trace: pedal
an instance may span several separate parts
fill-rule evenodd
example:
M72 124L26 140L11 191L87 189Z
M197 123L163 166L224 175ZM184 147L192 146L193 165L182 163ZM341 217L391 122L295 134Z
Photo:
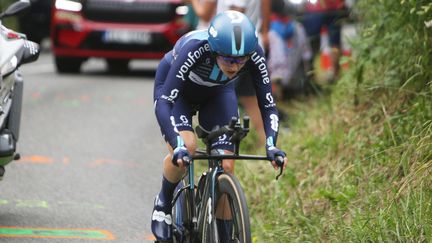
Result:
M19 153L17 153L15 154L13 159L15 160L19 160L21 157Z

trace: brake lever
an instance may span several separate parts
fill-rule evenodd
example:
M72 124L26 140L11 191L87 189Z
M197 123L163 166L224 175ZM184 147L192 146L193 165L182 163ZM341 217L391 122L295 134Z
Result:
M276 180L280 179L279 178L283 173L283 167L280 167L280 171L278 175L276 176Z
M279 178L283 173L284 158L281 156L276 156L275 161L277 165L280 169L280 171L278 175L276 176L276 180L280 179Z
M183 156L182 160L184 164L185 167L189 166L192 161L190 157L188 156Z

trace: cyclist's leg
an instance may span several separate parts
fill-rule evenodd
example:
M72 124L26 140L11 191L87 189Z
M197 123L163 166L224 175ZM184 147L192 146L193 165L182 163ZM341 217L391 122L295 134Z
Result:
M207 103L200 108L199 113L199 123L201 127L205 130L209 132L216 126L222 126L227 125L231 121L232 117L239 117L237 102L237 97L234 90L232 85L230 86L219 90L218 94L214 95ZM225 153L232 153L233 149L233 145L225 139L228 138L222 136L212 143L213 149L220 149L225 151ZM234 173L234 160L224 160L223 165L225 172L230 173Z
M342 18L340 14L334 13L329 13L326 18L326 24L328 25L329 33L329 43L331 47L330 58L331 56L331 61L334 77L334 81L338 78L340 69L339 60L340 62L341 50L341 24Z
M152 218L152 231L158 240L168 240L172 238L172 230L171 203L175 189L185 171L185 168L180 168L172 164L171 160L173 151L173 149L167 142L169 153L164 159L162 185L160 192L155 199L155 203ZM177 130L178 130L184 141L186 146L191 154L193 154L196 148L196 139L192 129L192 115L190 106L180 99L176 103L173 109L173 115ZM184 121L191 121L189 123Z
M171 160L173 152L173 150L169 144L167 143L168 148L170 152L171 153L167 155L164 160L164 166L163 171L164 177L166 177L169 181L174 182L179 182L185 172L185 169L174 165ZM197 146L197 142L195 133L191 131L186 131L188 130L183 131L179 130L179 134L183 139L185 143L185 145L191 155L195 153Z

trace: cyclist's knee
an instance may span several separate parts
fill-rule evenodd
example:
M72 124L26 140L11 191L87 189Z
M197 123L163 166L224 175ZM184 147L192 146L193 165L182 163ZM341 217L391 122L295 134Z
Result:
M223 167L225 172L232 174L234 173L234 160L224 160L223 163Z

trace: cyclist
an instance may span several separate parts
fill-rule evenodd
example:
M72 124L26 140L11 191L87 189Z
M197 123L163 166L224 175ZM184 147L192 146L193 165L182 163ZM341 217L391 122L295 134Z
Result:
M235 80L244 73L249 72L253 79L265 128L267 157L271 158L273 165L276 169L275 156L284 156L284 168L287 163L285 153L276 147L276 143L278 131L278 116L275 102L271 93L271 84L263 51L257 43L257 34L253 25L245 15L237 11L230 10L219 14L213 18L208 29L189 32L179 39L172 50L166 54L159 64L155 77L154 94L154 105L156 116L164 138L168 144L169 153L164 159L162 184L161 191L156 195L151 224L152 232L159 241L171 240L172 236L171 203L175 188L185 172L185 166L189 157L195 152L197 145L197 140L192 127L192 117L197 111L199 124L205 131L210 131L213 127L227 125L232 117L239 117L235 89ZM233 151L233 146L224 135L212 144L215 150ZM224 170L229 173L233 173L234 161L230 160L223 163Z

